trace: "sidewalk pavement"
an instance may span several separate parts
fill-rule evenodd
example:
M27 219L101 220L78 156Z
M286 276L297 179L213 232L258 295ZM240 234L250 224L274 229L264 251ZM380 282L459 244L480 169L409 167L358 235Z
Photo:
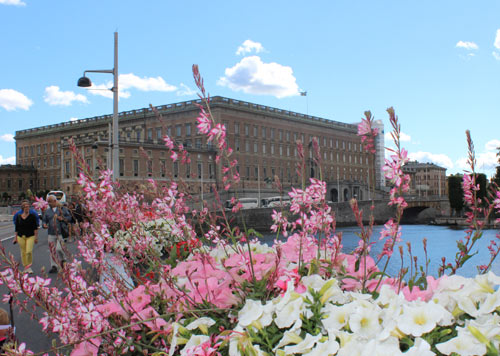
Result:
M7 214L0 214L0 222L11 222L13 218L13 215Z

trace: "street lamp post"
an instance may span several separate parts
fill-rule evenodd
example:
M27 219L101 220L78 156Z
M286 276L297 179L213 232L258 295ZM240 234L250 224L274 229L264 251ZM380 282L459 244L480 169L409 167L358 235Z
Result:
M114 68L110 70L85 70L83 76L78 81L77 85L80 87L89 87L93 84L87 76L86 78L86 73L108 73L113 74L113 87L110 89L113 93L113 110L112 129L111 158L111 165L113 181L117 180L119 168L119 153L118 130L118 91L119 93L118 84L118 33L114 31Z

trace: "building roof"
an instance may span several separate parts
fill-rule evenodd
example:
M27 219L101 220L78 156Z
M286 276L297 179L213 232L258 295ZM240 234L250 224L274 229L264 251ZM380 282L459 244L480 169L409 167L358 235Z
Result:
M238 100L219 96L215 96L210 99L211 108L222 107L230 108L247 112L253 112L261 114L265 114L285 119L319 125L350 132L357 133L357 125L345 123L309 115ZM48 133L71 131L77 129L82 129L108 124L112 119L112 115L102 115L83 119L16 131L15 139L32 136L41 135ZM164 114L188 111L195 111L199 110L198 105L202 104L200 99L158 106L154 107L160 114ZM119 112L119 118L121 122L131 119L142 118L155 115L153 108L144 108L142 109Z
M446 168L442 167L439 166L433 163L421 163L417 161L408 161L403 167L402 166L403 170L408 169L420 169L431 168L435 169L446 170Z

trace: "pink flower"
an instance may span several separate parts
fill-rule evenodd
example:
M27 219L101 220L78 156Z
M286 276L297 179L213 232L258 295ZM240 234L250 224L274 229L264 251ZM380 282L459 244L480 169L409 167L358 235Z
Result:
M71 356L97 356L98 354L99 346L101 345L102 339L101 337L97 337L77 344L76 346L71 353ZM85 336L89 336L91 335L87 335Z
M149 294L147 293L144 285L140 285L140 286L128 293L128 301L133 311L138 312L142 310L147 305L151 302L151 298Z

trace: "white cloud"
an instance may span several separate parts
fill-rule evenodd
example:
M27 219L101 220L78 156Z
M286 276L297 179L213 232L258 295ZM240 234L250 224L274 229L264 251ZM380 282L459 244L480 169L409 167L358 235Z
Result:
M400 141L403 142L410 142L411 140L411 136L403 132L401 132L400 135ZM393 142L393 138L392 137L391 132L386 132L384 135L385 142L386 141Z
M483 152L476 155L476 164L475 171L479 173L484 173L490 175L495 169L498 164L498 158L495 152ZM471 169L467 162L467 158L461 158L456 161L457 167L464 171L470 171Z
M127 74L121 74L118 79L119 93L119 98L127 98L131 96L129 89L136 89L140 91L156 91L169 92L177 90L177 87L166 83L164 79L160 77L145 77L141 78L132 73ZM113 81L109 81L104 84L93 85L89 88L91 93L109 98L113 98L113 92L110 90L113 86Z
M249 40L245 40L241 46L239 46L236 52L236 55L243 55L253 52L251 51L255 51L255 53L259 53L265 50L261 43L252 41L252 40L247 39Z
M119 85L120 89L125 89L133 88L142 91L156 91L169 92L177 90L177 87L166 83L163 78L159 77L147 77L141 78L131 73L128 74L121 74L119 77Z
M407 154L411 160L415 160L421 163L433 163L439 166L449 169L453 168L453 163L451 159L447 155L443 154L436 154L428 152L419 151L417 152Z
M71 122L76 121L80 120L78 119L80 118L73 117L71 118L70 119Z
M9 164L14 164L16 163L16 159L15 156L8 157L4 158L2 157L4 156L0 155L0 165Z
M477 44L473 42L459 41L456 45L457 48L463 48L467 50L476 50L478 49L478 45Z
M178 89L177 94L179 96L191 96L196 94L197 92L189 87L183 83L181 83L180 86L182 88Z
M492 54L496 60L500 60L500 53L493 51Z
M88 103L87 97L81 94L76 94L71 91L61 91L58 86L50 86L45 88L45 92L44 101L53 107L58 105L63 106L70 106L74 101L78 101L84 103Z
M28 110L33 103L30 99L23 94L15 90L11 89L0 89L0 107L2 107L8 111L12 111L18 109Z
M500 147L500 140L496 139L493 139L489 141L485 144L485 147L486 151L492 151L497 152Z
M271 95L280 98L298 95L299 93L298 86L291 67L282 65L277 63L263 63L260 57L256 56L250 56L244 58L233 67L225 69L225 76L220 78L216 84L228 87L233 90L238 91L242 91L249 94L266 95Z
M0 4L7 5L24 6L27 4L20 0L0 0Z
M500 49L500 29L497 29L496 35L494 43L494 47L498 49Z
M0 140L2 141L9 142L15 142L14 137L14 135L12 134L4 134L0 136Z

